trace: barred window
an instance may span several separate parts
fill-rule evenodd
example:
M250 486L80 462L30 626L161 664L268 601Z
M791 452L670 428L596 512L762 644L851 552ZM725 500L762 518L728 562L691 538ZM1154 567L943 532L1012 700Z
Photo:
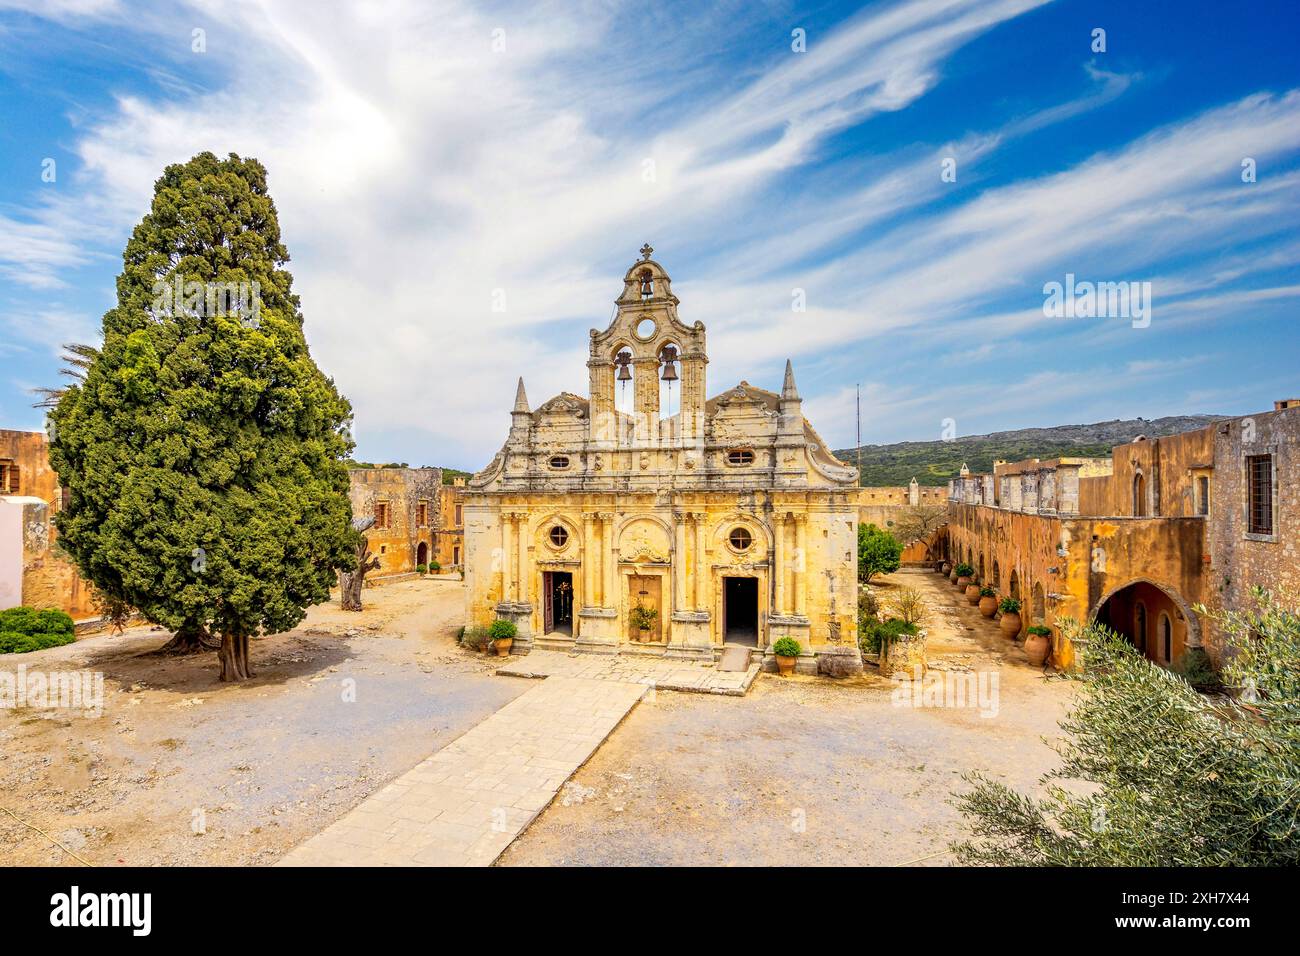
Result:
M374 528L379 529L385 529L389 527L389 506L387 502L376 502L374 506L374 518L375 516Z
M732 449L727 452L727 460L729 465L744 466L754 463L755 456L753 451L749 449Z
M420 501L417 505L417 527L428 527L428 503L424 501Z
M1247 521L1249 533L1263 535L1273 535L1273 466L1272 455L1255 455L1247 457Z

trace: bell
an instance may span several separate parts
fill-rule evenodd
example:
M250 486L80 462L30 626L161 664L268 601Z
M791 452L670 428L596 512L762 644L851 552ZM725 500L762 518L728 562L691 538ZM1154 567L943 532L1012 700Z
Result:
M675 366L671 361L666 361L662 369L661 379L667 381L678 380L678 375Z
M617 381L628 381L632 380L632 375L630 369L627 364L620 362L617 375Z

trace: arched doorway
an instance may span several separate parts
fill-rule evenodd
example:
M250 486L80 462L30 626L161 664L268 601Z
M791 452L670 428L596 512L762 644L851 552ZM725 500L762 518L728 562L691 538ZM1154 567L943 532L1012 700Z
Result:
M1199 625L1186 603L1177 593L1147 580L1137 580L1117 589L1106 596L1099 602L1093 615L1095 621L1125 636L1139 652L1153 662L1168 665L1178 661L1188 646L1199 646Z
M428 556L429 550L426 542L420 542L417 547L416 562L417 566L427 566L428 562Z
M1138 517L1145 516L1147 512L1146 507L1146 484L1144 475L1139 471L1135 476L1133 480L1133 516Z

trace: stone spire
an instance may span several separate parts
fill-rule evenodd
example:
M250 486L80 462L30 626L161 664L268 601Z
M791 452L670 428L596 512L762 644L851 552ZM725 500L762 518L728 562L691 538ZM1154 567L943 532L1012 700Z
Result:
M532 422L532 416L530 411L522 377L519 377L515 402L511 414L512 421L508 441L515 444L527 443Z
M795 382L791 360L787 359L785 370L784 381L781 396L783 400L798 400L800 399Z

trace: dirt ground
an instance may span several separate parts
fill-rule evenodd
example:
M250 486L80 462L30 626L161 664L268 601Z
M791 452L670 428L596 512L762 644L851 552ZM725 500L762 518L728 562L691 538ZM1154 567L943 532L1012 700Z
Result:
M463 607L463 586L450 580L426 579L367 589L365 612L345 613L334 604L314 607L297 630L251 642L255 679L240 685L219 684L215 652L179 658L150 655L171 636L145 627L0 661L0 668L50 671L83 668L104 673L104 710L98 718L64 711L0 710L0 804L92 863L103 865L267 864L530 687L530 682L492 677L489 661L459 651L454 642ZM77 861L7 813L0 812L0 864L77 865Z
M983 718L977 708L899 706L892 700L897 683L874 676L835 682L815 678L762 676L746 698L719 698L661 692L637 707L538 820L506 852L497 865L797 865L943 865L951 860L946 844L960 834L959 816L947 800L966 772L978 770L1026 791L1037 792L1037 779L1057 761L1042 737L1055 737L1070 687L1030 666L1023 652L936 573L905 571L885 578L876 589L885 601L898 586L918 587L933 609L928 629L928 660L949 673L989 671L998 674L997 715Z

